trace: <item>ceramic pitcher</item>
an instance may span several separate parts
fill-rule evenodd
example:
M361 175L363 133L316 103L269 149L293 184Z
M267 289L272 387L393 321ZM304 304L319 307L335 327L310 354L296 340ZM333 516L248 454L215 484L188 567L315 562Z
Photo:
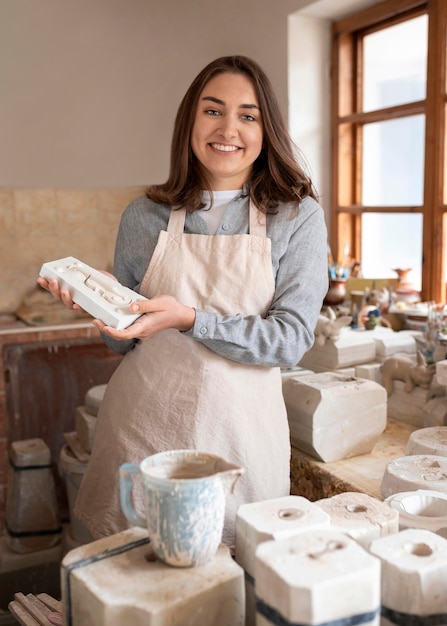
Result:
M244 470L238 466L227 462L218 456L193 450L174 450L156 454L146 458L138 465L126 463L120 467L120 493L121 507L125 516L134 525L147 528L155 554L164 562L172 566L187 567L203 564L214 556L221 541L224 520L226 496ZM145 503L146 520L136 512L131 502L132 488L131 476L141 474Z

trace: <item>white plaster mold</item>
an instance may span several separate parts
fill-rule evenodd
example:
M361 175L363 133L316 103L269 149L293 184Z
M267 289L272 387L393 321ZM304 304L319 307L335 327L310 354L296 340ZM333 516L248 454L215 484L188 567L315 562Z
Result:
M57 280L60 287L69 291L73 301L95 318L99 319L109 326L121 330L127 327L140 317L141 313L136 314L130 312L130 305L137 301L142 301L147 299L121 284L111 277L95 269L73 257L68 257L44 263L38 275L44 278Z
M439 616L447 613L447 540L427 530L415 529L406 529L395 535L377 539L370 546L371 553L380 559L382 572L381 590L382 604L382 624L436 624L445 624L445 620L440 620ZM397 623L393 616L388 615L388 611L397 611L400 619Z
M399 529L414 528L429 530L447 538L447 494L436 491L419 489L414 491L402 492L393 494L385 499L386 504L396 510L399 514Z
M437 426L433 427L428 427L419 429L411 433L407 441L405 452L406 455L419 455L423 454L438 455L447 457L447 426Z
M439 384L442 385L447 386L447 360L443 359L445 360L438 361L436 364L436 376Z
M64 623L74 626L122 626L127 623L136 626L183 626L187 624L199 624L203 626L243 626L245 618L244 585L243 570L233 559L228 548L222 544L212 560L201 566L183 569L166 565L156 558L147 537L147 532L138 528L128 530L73 550L64 557L61 571Z
M442 456L434 455L412 455L408 456L399 457L387 464L381 483L381 494L384 499L396 493L421 489L427 489L447 493L447 458Z
M63 470L69 507L70 523L70 533L74 542L79 545L87 543L93 539L90 533L87 529L76 517L73 512L80 485L88 463L79 461L73 453L67 444L61 448L60 459L61 466Z
M330 528L298 534L290 538L261 543L256 550L255 575L256 596L260 601L257 606L257 626L267 626L273 623L294 623L306 625L332 623L358 623L379 625L380 613L380 561L345 534ZM277 621L267 619L266 612L273 613Z
M62 530L57 503L55 487L51 464L51 452L45 442L39 438L13 442L10 447L10 466L8 472L8 486L5 519L7 545L13 551L21 554L50 548L60 543Z
M108 384L100 384L92 387L88 389L85 395L84 402L87 411L89 411L93 415L97 416L102 401Z
M373 448L386 426L387 414L387 398L385 389L376 382L358 378L347 378L333 372L327 372L287 379L283 385L283 393L287 410L292 442L299 449L325 462L329 462L369 453Z
M246 626L254 626L256 619L256 608L254 572L255 566L255 554L257 546L265 541L282 539L312 529L328 528L330 524L330 516L304 497L291 495L280 498L244 504L239 507L236 519L236 538L235 559L245 570Z
M399 532L399 513L383 502L366 494L358 492L345 492L315 502L318 506L330 516L331 527L345 533L360 543L363 547L368 548L371 542L379 537Z
M372 337L376 344L376 356L381 359L390 357L394 355L409 355L414 359L416 359L417 351L417 345L413 336L403 333L391 331L383 333L384 332L377 333L373 330Z
M355 376L359 378L363 378L374 381L382 385L381 364L379 363L369 363L365 364L360 364L355 367Z
M236 520L236 547L235 556L237 561L250 575L254 577L255 552L258 545L264 541L282 539L313 529L328 528L330 524L330 517L314 503L301 496L290 495L280 498L245 504L239 507Z
M331 370L335 370L363 363L374 361L376 354L376 344L373 338L366 332L359 333L348 328L342 328L338 339L334 341L328 341L322 346L315 342L312 348L304 355L299 364L301 366L316 372L325 372Z

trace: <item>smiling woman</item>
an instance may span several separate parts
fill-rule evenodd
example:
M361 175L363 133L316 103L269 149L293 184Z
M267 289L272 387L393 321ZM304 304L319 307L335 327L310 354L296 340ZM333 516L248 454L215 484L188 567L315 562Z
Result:
M253 86L245 75L225 73L217 76L210 81L201 94L192 132L191 145L194 154L198 160L211 187L215 190L241 189L249 176L254 162L261 153L263 138L262 116Z
M115 249L114 273L119 282L149 299L136 305L142 316L125 330L116 330L95 319L107 344L125 357L109 382L98 417L91 457L80 488L75 513L96 539L128 527L119 505L118 470L123 462L138 464L147 456L168 450L189 449L216 454L245 470L227 501L223 541L233 547L236 514L239 504L289 495L290 488L290 437L282 390L280 367L294 366L314 343L314 330L328 285L327 234L322 210L316 200L311 181L298 162L269 80L257 63L243 56L218 58L203 69L193 81L179 107L172 137L170 174L165 184L149 186L145 195L133 201L123 213ZM39 281L68 306L74 306L70 294L53 282ZM143 493L134 494L141 510Z

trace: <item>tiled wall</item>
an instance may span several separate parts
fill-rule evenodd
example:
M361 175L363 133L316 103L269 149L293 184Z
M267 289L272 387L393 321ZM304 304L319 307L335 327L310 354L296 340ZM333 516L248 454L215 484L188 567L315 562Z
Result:
M0 313L11 313L16 311L27 292L35 288L37 275L43 262L67 256L73 256L96 268L110 270L112 266L114 243L121 214L130 200L144 192L142 188L97 189L93 190L0 188Z

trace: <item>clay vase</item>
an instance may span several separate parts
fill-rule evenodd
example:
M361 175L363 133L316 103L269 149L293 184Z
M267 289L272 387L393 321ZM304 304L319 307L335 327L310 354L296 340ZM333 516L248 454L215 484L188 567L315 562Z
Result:
M332 279L329 283L329 288L324 300L325 305L333 306L341 304L345 301L346 297L346 281L342 279Z
M412 304L420 301L420 292L416 290L412 282L408 279L408 275L412 268L408 268L406 269L393 269L393 271L397 273L398 277L398 283L395 289L394 293L396 300L402 302Z

